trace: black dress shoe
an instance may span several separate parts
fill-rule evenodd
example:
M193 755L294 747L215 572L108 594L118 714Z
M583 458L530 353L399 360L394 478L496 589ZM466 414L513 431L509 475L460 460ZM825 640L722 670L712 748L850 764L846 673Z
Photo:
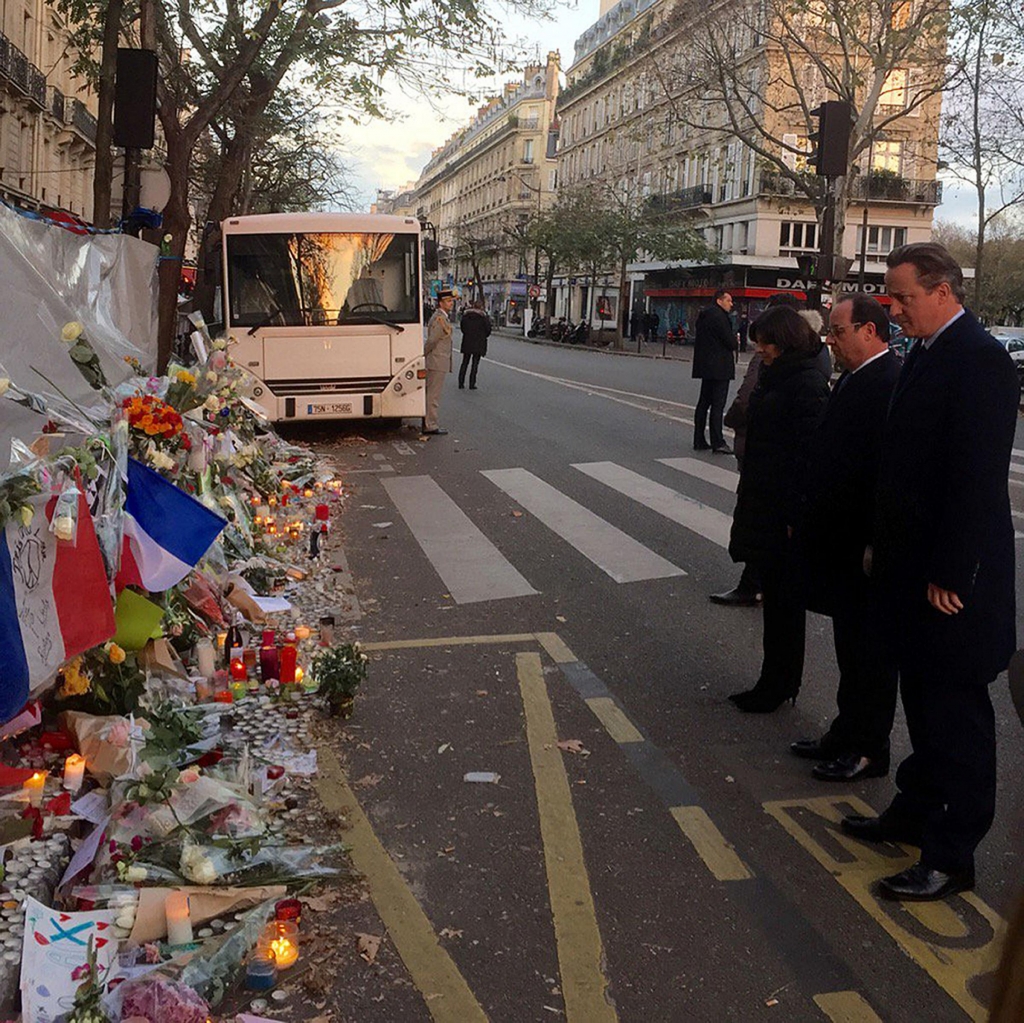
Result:
M735 452L727 445L723 444L712 448L712 453L722 455L731 455Z
M840 755L840 750L827 734L819 739L800 739L791 743L789 748L791 753L799 758L818 760L830 760Z
M874 842L893 842L920 845L920 835L913 827L887 819L884 815L877 817L869 817L858 815L853 815L843 818L840 825L842 831L858 839Z
M751 607L760 605L763 596L759 593L742 590L738 587L722 593L709 595L709 600L713 603L724 606L741 607Z
M426 435L447 435L448 431L443 428L437 428L422 431Z
M711 447L708 443L701 441L695 441L693 446L693 450L698 451L706 451L711 449Z
M478 389L477 385L475 384L470 384L468 389L474 390Z
M920 862L901 872L883 879L879 883L879 892L884 898L906 901L934 901L974 888L975 878L973 870L954 873L948 873L924 867Z
M789 690L780 690L773 687L766 687L759 684L749 690L732 694L728 698L739 709L747 713L772 713L788 700L795 706L797 692Z
M849 782L862 778L881 777L889 774L890 760L888 753L879 756L869 757L856 754L843 755L835 759L816 764L812 770L813 777L819 780Z

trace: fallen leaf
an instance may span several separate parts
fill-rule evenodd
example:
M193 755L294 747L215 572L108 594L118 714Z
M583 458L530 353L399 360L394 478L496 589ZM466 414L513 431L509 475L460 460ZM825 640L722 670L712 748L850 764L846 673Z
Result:
M463 935L463 931L447 927L442 929L438 934L442 937L451 939L456 938L461 938Z
M489 691L482 689L476 691L475 695L481 697L489 695Z
M571 753L581 755L585 757L590 755L590 751L584 747L582 741L578 739L572 739L568 740L562 740L557 743L558 748Z
M512 516L517 518L522 517L523 513L522 512L517 510L513 510L511 514L512 514Z
M567 620L564 616L560 615L556 615L556 620L564 624Z
M437 754L442 754L446 751L451 748L451 744L446 742L439 746L437 750Z
M331 891L322 896L303 896L300 900L304 906L316 912L326 911L336 904L340 899L340 893L335 891Z
M363 933L356 933L358 954L368 963L372 964L374 961L381 945L382 937Z
M441 857L446 856L452 855L455 851L455 846L449 846L437 851L437 856Z
M352 783L352 786L357 788L362 787L374 787L382 781L384 776L379 774L368 774Z

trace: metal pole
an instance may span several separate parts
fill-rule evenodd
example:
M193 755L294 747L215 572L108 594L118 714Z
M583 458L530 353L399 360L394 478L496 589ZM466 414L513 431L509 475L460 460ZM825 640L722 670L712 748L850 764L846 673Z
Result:
M869 210L866 197L862 218L862 238L858 279L858 291L863 292L865 286L867 237L868 231L868 220Z

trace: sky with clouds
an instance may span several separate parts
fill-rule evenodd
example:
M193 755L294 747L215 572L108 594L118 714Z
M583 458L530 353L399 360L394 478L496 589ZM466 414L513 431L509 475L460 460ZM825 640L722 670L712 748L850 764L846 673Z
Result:
M375 120L343 127L344 150L358 209L367 209L374 200L378 189L396 189L416 180L433 150L472 118L480 104L454 94L446 98L409 95L392 88L387 91L389 106L399 114L394 121ZM575 40L599 18L599 0L576 0L559 5L551 21L529 21L505 11L506 38L523 40L522 50L531 59L544 60L549 50L560 49L563 71L571 65ZM947 178L944 187L944 203L936 211L936 219L973 225L976 206L972 191ZM514 80L514 75L494 80L492 89L476 91L489 95L499 93L505 80Z

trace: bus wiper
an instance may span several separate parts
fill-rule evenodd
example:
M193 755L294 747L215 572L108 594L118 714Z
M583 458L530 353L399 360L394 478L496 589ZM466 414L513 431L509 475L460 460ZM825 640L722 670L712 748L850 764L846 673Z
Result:
M248 336L253 336L257 330L270 326L275 318L281 314L280 307L275 307L274 311L270 313L261 321L251 326L247 332Z
M371 313L361 312L355 315L357 319L367 319L394 329L398 332L404 332L404 328L402 325Z

